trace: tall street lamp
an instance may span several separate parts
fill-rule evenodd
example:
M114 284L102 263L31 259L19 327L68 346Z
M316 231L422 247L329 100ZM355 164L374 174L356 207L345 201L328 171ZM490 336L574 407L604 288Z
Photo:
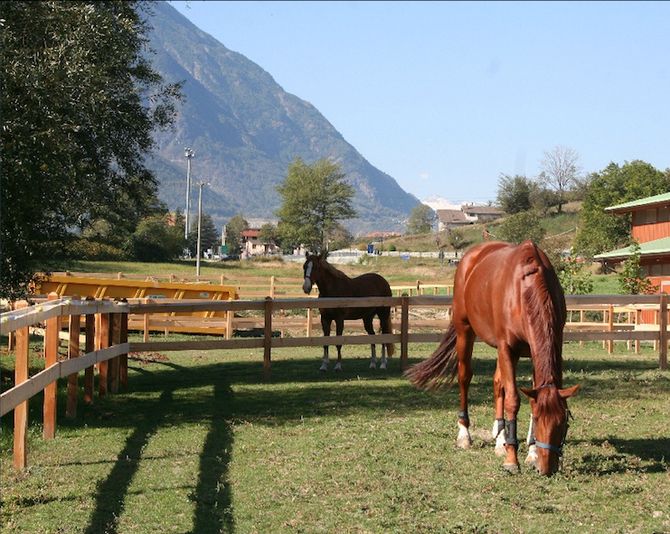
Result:
M185 150L185 156L187 159L187 177L186 198L185 221L185 239L188 239L189 227L190 198L191 182L191 159L195 156L195 152L191 148L187 147Z
M200 273L201 244L201 231L202 209L202 187L210 184L201 182L199 185L198 206L197 231L196 259L196 278L199 279Z

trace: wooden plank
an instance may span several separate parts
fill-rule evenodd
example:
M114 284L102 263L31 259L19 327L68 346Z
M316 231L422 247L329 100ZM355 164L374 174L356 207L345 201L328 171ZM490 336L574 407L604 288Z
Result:
M85 353L92 353L95 349L95 336L96 316L93 314L87 314L85 317ZM85 367L84 376L84 402L89 405L93 403L94 393L94 370L93 366ZM87 297L86 302L91 301L94 297Z
M122 390L127 390L128 384L128 353L122 353L119 357L120 364L119 377L120 386ZM128 314L126 313L121 314L121 320L120 343L125 344L128 342Z
M109 347L110 333L110 315L106 313L96 314L96 350L101 350ZM101 398L107 394L109 387L109 365L108 361L103 361L98 363L98 394Z
M18 470L24 469L27 465L27 440L28 418L28 402L25 400L16 406L14 413L14 428L13 461L14 468ZM28 381L29 363L29 331L27 326L16 331L15 346L15 387ZM16 310L24 310L28 307L28 303L24 300L15 303ZM4 416L5 403L0 403L0 413Z
M401 306L401 339L400 343L401 347L400 354L401 370L406 370L408 359L408 345L409 323L409 299L407 296L403 296Z
M120 368L120 361L118 357L109 360L109 388L110 392L116 394L119 390ZM110 346L121 344L121 314L116 313L114 314L110 314Z
M129 352L151 352L158 351L162 352L196 350L214 350L237 349L260 348L264 346L263 338L246 338L227 340L223 339L219 340L193 341L173 342L164 342L158 341L145 343L141 342L130 342L130 348Z
M265 377L269 377L271 362L272 336L273 331L272 324L273 299L269 297L265 299L265 305L264 314L265 318L264 327L264 360L263 364Z
M43 439L52 439L55 437L56 425L56 405L57 383L53 382L45 386L44 390L43 411ZM50 367L56 364L58 360L59 337L60 325L60 316L50 318L46 322L46 329L44 341L45 363L46 368ZM58 295L55 293L50 293L48 297L51 300L58 300Z
M659 336L659 332L647 331L615 331L611 332L602 331L598 332L564 332L564 341L590 341L613 340L642 340L658 340Z
M68 332L69 336L68 347L68 359L79 358L80 346L80 336L81 316L77 314L69 316L68 325ZM70 419L75 418L77 410L78 390L78 373L73 373L68 375L67 396L67 400L65 416ZM79 298L73 296L73 300Z
M109 360L129 350L130 344L126 343L86 354L75 359L61 361L35 375L28 380L0 395L0 416L18 407L18 405L40 392L49 384L61 378L95 364Z

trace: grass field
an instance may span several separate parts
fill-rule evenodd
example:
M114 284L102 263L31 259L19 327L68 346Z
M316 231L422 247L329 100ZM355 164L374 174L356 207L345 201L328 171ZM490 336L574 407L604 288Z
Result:
M130 360L130 391L80 406L76 420L63 419L64 384L60 384L58 437L48 443L41 439L39 394L31 403L28 471L15 475L11 464L12 416L3 417L0 438L0 531L10 533L290 532L403 533L583 532L670 533L670 374L657 370L657 355L647 347L641 356L626 352L622 343L610 357L595 343L582 348L577 344L566 345L565 384L582 383L582 392L569 403L573 415L561 473L545 479L525 469L515 477L504 472L491 443L493 350L477 344L471 400L474 446L469 452L455 449L457 398L456 387L431 394L414 390L402 376L395 358L386 372L368 370L366 347L346 347L343 373L318 373L320 349L275 350L271 379L261 380L262 355L259 351L191 352L146 355ZM433 345L410 345L413 360L428 356ZM525 435L529 413L525 399L520 412L520 435ZM521 363L518 382L526 385L531 377L528 362ZM4 352L0 358L5 373L12 368L12 357ZM33 358L33 367L40 368L40 358Z

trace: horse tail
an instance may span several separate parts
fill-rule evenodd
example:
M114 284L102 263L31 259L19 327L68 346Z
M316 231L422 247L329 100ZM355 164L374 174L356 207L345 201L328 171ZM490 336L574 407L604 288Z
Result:
M422 389L438 389L448 382L452 382L457 373L458 367L458 360L456 350L456 330L452 324L445 334L440 344L430 357L408 369L404 374L415 387Z
M382 332L388 333L392 333L392 326L390 314L390 310L383 322L382 328ZM387 344L385 344L387 355L390 358L395 352L395 346L392 342Z

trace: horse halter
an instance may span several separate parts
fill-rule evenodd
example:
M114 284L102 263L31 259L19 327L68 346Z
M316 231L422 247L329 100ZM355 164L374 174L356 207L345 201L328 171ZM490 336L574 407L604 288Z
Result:
M566 413L564 423L564 429L563 434L561 440L560 446L556 446L549 443L542 442L536 440L533 434L533 444L537 447L543 449L548 450L555 453L560 457L562 456L563 447L564 447L569 427L569 420L573 418L570 411L566 406ZM551 382L550 384L546 384L539 387L536 389L540 389L552 387L556 388L557 386Z

